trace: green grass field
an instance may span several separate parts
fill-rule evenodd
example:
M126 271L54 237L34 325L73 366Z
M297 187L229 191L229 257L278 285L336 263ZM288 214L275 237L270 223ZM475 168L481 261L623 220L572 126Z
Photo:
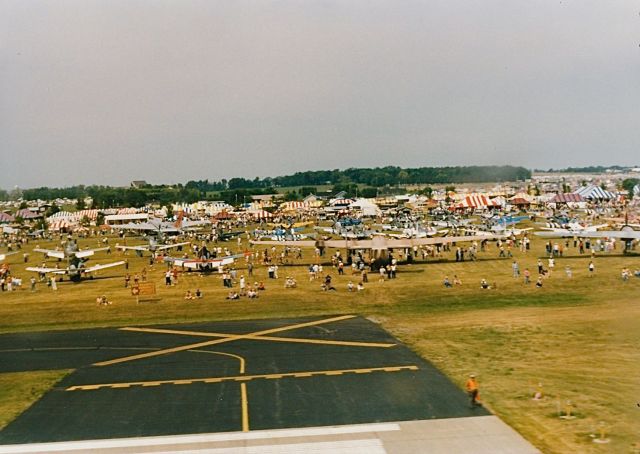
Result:
M540 289L512 277L511 259L498 259L495 244L475 262L455 263L452 250L445 261L401 265L396 280L381 282L373 272L363 293L348 293L345 287L350 279L357 284L358 276L340 276L327 264L324 271L332 273L337 292L321 292L319 281L309 282L306 265L313 260L311 251L305 251L301 263L280 267L278 280L268 280L265 266L257 266L251 281L264 281L268 289L256 300L225 301L227 292L217 275L201 277L194 273L183 273L175 287L164 287L165 265L148 266L148 259L128 254L131 275L147 266L150 281L156 282L160 301L137 304L124 285L123 268L105 270L97 279L75 284L68 282L59 284L57 292L40 283L36 293L28 291L28 275L17 254L9 259L13 274L24 279L26 289L0 295L0 332L7 332L218 320L285 317L347 313L359 314L376 321L444 371L460 387L471 371L478 375L483 403L545 453L631 452L639 441L640 361L640 279L633 277L626 283L619 278L622 267L640 268L640 258L605 254L595 257L596 272L592 278L587 275L588 256L579 257L572 247L565 258L557 258L555 270ZM0 395L0 424L5 424L33 401L67 371L0 374L3 391ZM534 236L532 252L513 251L522 271L528 267L537 276L536 260L544 253L544 243ZM612 443L605 445L592 444L592 436L602 422ZM463 285L444 289L442 278L456 274L461 278ZM205 294L201 300L184 301L184 292L199 287ZM563 410L569 400L577 419L561 420L557 409ZM121 258L121 253L101 254L91 261L101 263ZM284 289L284 276L297 277L297 289ZM110 306L97 306L95 298L105 293L114 304ZM481 290L479 284L481 277L497 285L495 289ZM544 398L537 402L531 398L541 382ZM41 264L40 256L31 253L30 264ZM96 239L81 241L81 246L97 246ZM572 266L573 278L566 277L565 265ZM244 261L238 264L238 274L246 273Z

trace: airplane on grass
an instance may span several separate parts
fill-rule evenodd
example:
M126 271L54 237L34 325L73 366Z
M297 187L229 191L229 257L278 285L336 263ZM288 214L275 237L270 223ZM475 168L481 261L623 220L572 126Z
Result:
M149 237L149 241L147 245L138 245L130 246L120 245L116 244L116 249L124 251L129 250L134 250L141 254L141 253L146 251L151 252L152 255L156 255L160 251L191 244L190 242L184 242L172 244L162 244L158 243L155 239Z
M405 238L391 239L381 235L377 235L369 239L338 239L330 240L320 239L316 240L288 241L250 241L251 244L256 245L314 247L318 248L322 255L325 247L336 248L343 248L349 250L372 250L378 255L389 250L396 249L411 249L415 246L436 245L450 244L460 242L491 240L500 238L500 236L494 235L477 235L423 238Z
M164 257L164 262L173 264L175 266L184 268L190 271L193 270L207 273L216 270L216 271L221 267L227 266L233 264L236 259L246 256L244 254L238 254L234 255L218 258L196 258L192 259L186 258Z
M9 256L17 254L17 252L6 252L8 253L0 254L0 261L3 261Z
M179 234L184 232L193 230L204 225L211 225L211 221L206 220L200 221L183 220L181 214L175 222L162 221L162 220L154 218L146 222L138 223L131 223L119 225L116 228L123 230L131 230L144 231L149 233L158 235L169 234Z
M97 252L106 251L110 249L109 247L105 247L90 249L79 250L76 243L69 243L64 250L57 250L45 249L37 247L32 250L35 252L39 252L44 254L49 257L57 258L61 260L64 259L73 259L71 258L85 259L93 255Z
M640 231L636 231L630 226L626 225L619 230L598 230L587 228L580 231L574 231L570 230L560 231L557 228L555 231L535 232L535 235L545 238L584 238L615 239L622 240L625 244L625 253L631 251L633 241L640 241Z
M80 259L76 259L71 261L68 267L64 268L40 267L27 267L25 270L40 273L48 273L56 275L68 275L72 281L77 282L79 281L88 274L96 272L105 269L125 264L125 261L120 261L107 264L97 264L86 268L84 262ZM93 279L93 275L88 277Z
M65 268L60 268L43 266L39 267L27 267L26 270L41 273L49 273L59 275L69 275L71 279L76 282L88 274L104 269L125 264L125 261L119 261L102 265L98 264L88 267L85 264L89 257L100 251L107 251L109 247L79 250L76 242L70 242L64 250L53 250L38 248L34 248L34 251L43 253L47 256L57 258L60 260L67 259L69 265Z

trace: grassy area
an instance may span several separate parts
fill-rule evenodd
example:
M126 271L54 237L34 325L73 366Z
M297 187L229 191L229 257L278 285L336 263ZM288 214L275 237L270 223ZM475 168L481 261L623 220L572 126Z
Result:
M72 371L69 370L56 370L52 371L41 371L10 373L0 374L0 430L35 402L42 397L42 395L66 375Z
M128 254L131 274L147 267L149 279L157 283L160 302L137 304L124 285L122 269L107 270L97 279L78 284L62 283L56 293L42 285L35 294L25 290L0 295L0 332L6 332L200 321L357 313L377 321L439 367L461 386L469 372L478 374L483 402L545 453L599 452L628 452L640 438L637 430L640 377L640 279L634 278L624 284L620 278L621 267L640 268L639 258L616 255L595 257L596 271L591 278L586 268L591 257L579 256L572 247L567 257L557 259L555 270L540 289L512 277L511 259L499 259L494 245L475 262L454 263L452 250L445 261L401 265L398 279L382 282L374 272L362 293L346 292L347 281L358 282L358 276L340 276L326 264L324 270L332 273L338 292L321 292L319 281L309 282L305 264L311 261L310 250L298 264L280 267L280 280L267 280L266 269L259 265L250 281L265 281L267 289L258 300L225 301L226 292L217 276L181 275L177 287L163 287L164 264L149 268L147 259ZM522 271L528 267L535 276L538 257L544 253L543 241L535 239L530 253L513 251ZM606 426L613 442L603 447L590 442L601 420ZM557 406L564 407L568 399L574 404L575 420L559 420ZM185 301L182 297L185 291L199 287L205 293L203 300ZM464 284L450 289L442 285L443 277L458 275ZM105 293L115 304L105 307L96 306L95 297ZM284 276L296 276L299 287L284 290ZM29 280L23 264L13 263L13 273ZM539 382L546 397L540 401L531 400ZM101 255L92 261L101 263L121 257L117 254ZM491 291L478 288L481 277L496 285ZM83 241L82 245L97 246L96 239ZM573 279L565 274L566 265L572 267ZM239 274L246 273L244 262L239 264ZM3 394L0 401L9 400L9 394Z

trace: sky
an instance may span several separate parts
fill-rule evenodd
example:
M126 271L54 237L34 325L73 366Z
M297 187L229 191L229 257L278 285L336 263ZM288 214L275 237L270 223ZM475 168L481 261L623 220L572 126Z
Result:
M160 184L202 179L288 175L296 171L393 165L404 167L505 164L542 168L588 165L640 165L640 4L635 0L422 0L1 0L0 5L0 188L102 184L127 185L134 179Z

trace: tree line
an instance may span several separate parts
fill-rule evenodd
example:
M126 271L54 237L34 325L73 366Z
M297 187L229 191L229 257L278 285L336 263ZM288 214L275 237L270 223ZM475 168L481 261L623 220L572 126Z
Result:
M78 199L78 209L84 208L84 199L90 196L93 200L92 208L106 208L122 206L141 207L148 204L168 205L173 202L192 203L199 200L221 200L233 205L250 201L252 195L281 193L286 200L299 200L311 193L316 193L317 186L331 186L333 194L344 190L348 196L373 197L377 195L404 192L403 185L413 185L498 182L524 180L531 178L531 172L523 167L503 166L432 167L412 168L404 168L389 166L374 168L356 168L299 172L285 176L248 179L244 178L223 179L219 181L199 180L189 181L185 184L167 185L148 185L138 188L128 188L105 186L87 186L81 185L62 188L39 187L23 190L21 195L24 200L52 200L60 198ZM5 192L0 197L9 195ZM281 188L295 188L287 190Z

